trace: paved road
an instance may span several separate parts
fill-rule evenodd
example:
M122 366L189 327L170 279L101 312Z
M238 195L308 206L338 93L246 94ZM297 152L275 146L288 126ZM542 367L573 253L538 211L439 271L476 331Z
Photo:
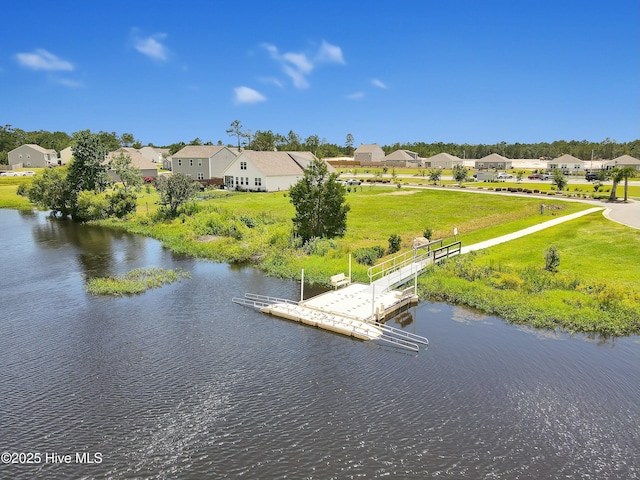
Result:
M640 202L636 201L631 201L627 203L607 203L604 213L605 217L615 222L623 224L636 229L640 229Z

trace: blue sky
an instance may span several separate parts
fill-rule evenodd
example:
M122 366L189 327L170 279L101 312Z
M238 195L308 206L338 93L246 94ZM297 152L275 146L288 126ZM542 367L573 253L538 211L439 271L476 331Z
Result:
M135 1L24 1L3 3L0 44L0 123L23 129L73 132L84 129L133 134L140 142L162 145L191 140L235 142L225 131L236 118L249 130L269 130L286 135L291 129L303 138L315 135L342 146L350 132L356 143L450 142L478 144L551 142L555 140L628 141L640 138L640 9L638 0L499 0L293 1Z

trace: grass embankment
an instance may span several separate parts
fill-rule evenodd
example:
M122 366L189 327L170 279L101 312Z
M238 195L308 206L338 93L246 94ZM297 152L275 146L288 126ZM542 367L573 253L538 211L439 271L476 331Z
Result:
M138 214L126 221L108 220L101 224L156 238L173 251L223 262L252 264L276 277L298 279L303 268L307 282L327 285L331 275L348 271L348 255L361 247L381 246L386 250L391 234L401 235L403 251L410 250L413 238L422 236L426 227L433 229L433 238L453 239L453 227L458 229L458 238L467 245L519 230L557 216L572 213L592 206L579 203L563 202L552 197L522 197L499 195L482 195L445 189L418 190L363 186L347 194L351 210L348 216L348 229L344 238L315 241L303 248L291 236L291 222L294 212L287 193L244 193L212 191L185 206L179 218L168 220L159 215L156 194L152 188L144 189L138 203ZM478 253L453 260L420 278L421 297L466 304L503 317L512 322L582 332L622 335L640 332L640 268L640 232L603 219L601 214L594 214ZM551 243L557 245L561 259L559 273L544 272L544 252ZM353 260L352 280L368 282L367 267ZM539 213L542 202L546 205L543 216Z
M115 276L95 278L88 281L86 285L86 290L91 294L96 295L117 296L132 295L141 293L147 290L160 287L165 284L169 284L184 278L190 278L190 274L181 270L169 270L158 268L148 268L146 269L136 269L129 272L122 276L113 277Z

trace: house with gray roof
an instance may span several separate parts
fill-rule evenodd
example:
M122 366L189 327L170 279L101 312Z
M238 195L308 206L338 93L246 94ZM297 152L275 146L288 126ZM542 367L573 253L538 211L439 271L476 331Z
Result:
M60 160L56 151L52 149L47 149L35 144L24 144L8 152L8 163L12 168L27 168L31 167L35 168L46 167L60 164Z
M390 165L404 167L411 165L422 165L422 159L418 153L407 150L402 149L398 149L385 156L383 161L386 165Z
M261 151L243 150L224 171L224 186L229 189L251 191L276 191L287 190L304 176L304 170L316 157L310 152ZM335 168L327 164L330 172L335 172Z
M238 153L236 149L223 146L205 145L187 145L171 156L171 169L173 173L182 173L190 176L194 179L208 184L221 185L223 181L224 172L235 159Z
M375 144L362 144L355 150L354 155L354 160L358 161L362 163L371 162L384 162L385 156L384 150L378 145L374 143Z
M588 166L588 163L571 155L565 154L548 162L548 171L560 170L566 175L579 175L584 174Z
M512 169L512 161L496 153L491 154L486 156L481 159L474 161L474 165L475 169L480 170L485 170L492 169L501 170Z
M640 171L640 160L630 156L631 155L623 155L615 159L605 162L604 163L603 168L606 170L610 170L615 167L619 167L621 168L628 167L632 167L639 171Z
M158 165L146 158L136 149L129 147L123 147L107 154L105 161L109 162L119 155L124 155L131 159L131 165L139 169L142 178L155 178L158 174ZM113 170L109 170L108 172L113 181L118 182L120 179Z
M456 156L446 153L439 153L424 160L423 165L428 168L451 169L456 165L463 165L463 160Z

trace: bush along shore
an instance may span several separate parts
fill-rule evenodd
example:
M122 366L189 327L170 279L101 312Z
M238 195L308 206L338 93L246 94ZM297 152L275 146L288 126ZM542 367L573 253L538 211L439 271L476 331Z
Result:
M368 265L389 254L390 238L396 246L399 236L401 249L410 249L412 239L423 235L426 225L435 238L453 239L448 229L457 224L461 241L468 244L522 229L555 216L571 213L591 206L546 200L543 215L539 200L469 196L461 200L460 193L412 191L374 188L361 190L348 196L351 208L346 237L333 239L315 238L303 245L292 235L291 220L294 212L285 194L256 194L220 192L185 206L178 218L166 219L161 209L126 220L107 220L100 223L155 238L176 252L217 261L252 265L275 277L299 280L302 268L308 283L328 286L330 276L348 270L348 256L352 255L352 279L366 283ZM636 267L640 262L640 232L608 221L598 213L477 253L453 259L423 274L419 281L420 298L466 305L499 316L511 322L543 328L603 335L628 335L640 333L640 273ZM545 249L551 244L556 244L560 262L557 272L545 271Z

